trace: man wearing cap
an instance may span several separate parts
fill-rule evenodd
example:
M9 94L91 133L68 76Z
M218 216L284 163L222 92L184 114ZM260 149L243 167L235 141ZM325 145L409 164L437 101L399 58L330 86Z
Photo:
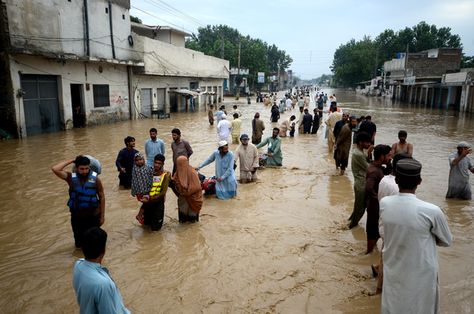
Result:
M238 147L235 152L235 164L239 159L240 175L240 183L244 183L253 182L257 180L257 176L256 171L259 166L258 151L255 145L249 142L249 136L246 134L242 134L240 137L240 141L241 143Z
M234 165L234 157L232 152L229 152L229 149L227 141L220 141L218 144L218 149L211 154L198 168L196 168L197 171L215 161L216 190L216 194L217 198L222 199L229 199L235 197L237 193L237 184L233 167Z
M217 126L218 140L221 141L228 141L230 133L231 133L232 126L230 122L227 120L227 116L226 114L222 114L221 116L221 120L218 122Z
M382 313L436 313L440 312L439 303L437 246L451 246L452 236L446 219L442 211L438 206L418 199L415 195L416 188L421 182L421 164L413 159L403 159L396 164L395 180L399 188L399 194L385 197L380 201L380 212L384 230L383 267L384 279L382 293Z
M469 171L474 173L474 168L473 164L471 160L467 155L471 153L472 149L468 143L463 141L457 145L457 152L454 152L449 155L450 170L448 190L445 198L455 198L467 200L471 200L472 196L470 183L469 182Z
M279 136L280 128L274 128L272 132L272 136L268 137L255 147L260 148L268 144L267 154L268 158L267 159L267 166L282 166L282 158L281 143L281 139Z

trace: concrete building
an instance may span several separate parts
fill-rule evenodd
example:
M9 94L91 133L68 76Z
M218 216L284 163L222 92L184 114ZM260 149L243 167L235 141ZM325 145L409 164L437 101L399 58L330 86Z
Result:
M133 49L133 39L131 35L129 14L130 2L123 0L68 1L48 0L39 1L25 0L1 0L1 35L5 45L1 51L2 79L6 83L1 92L0 116L2 128L15 136L24 136L57 131L64 129L124 120L130 118L129 88L127 78L130 66L143 65L141 54Z
M0 38L3 44L0 48L0 75L3 83L0 88L0 137L5 137L5 131L15 137L22 137L31 135L143 117L150 117L153 112L183 111L202 102L218 102L222 97L223 80L228 78L228 61L207 56L199 52L184 48L186 33L167 27L142 27L134 25L133 33L129 14L130 0L0 0Z
M460 68L462 53L462 49L454 48L438 48L416 53L401 54L400 58L384 62L384 90L385 94L397 99L411 103L424 105L436 108L446 108L459 107L460 104L461 94L453 94L454 90L442 84L443 75L458 72Z
M229 79L229 61L206 55L201 52L184 48L185 37L190 34L170 28L162 28L132 23L132 31L137 38L136 49L144 52L144 65L139 67L134 67L133 72L132 84L135 109L139 115L148 117L155 112L159 113L180 112L197 109L203 105L221 102L223 98L223 89L224 81ZM159 35L162 29L165 35Z

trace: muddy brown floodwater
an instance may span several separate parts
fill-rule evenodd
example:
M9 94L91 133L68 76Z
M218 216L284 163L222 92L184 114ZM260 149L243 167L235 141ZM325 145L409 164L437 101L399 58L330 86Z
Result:
M284 138L282 143L284 168L259 170L260 180L256 183L238 186L238 196L228 202L206 197L200 223L180 225L177 220L176 198L171 192L167 194L164 226L160 232L145 231L134 218L140 204L130 196L129 191L119 189L114 161L126 135L133 135L137 140L137 149L142 151L150 127L156 127L167 148L165 168L171 169L170 130L179 126L195 152L191 159L191 165L198 165L215 149L217 140L215 129L208 124L206 112L180 113L167 120L139 120L0 142L1 163L0 202L0 307L2 313L67 313L79 312L72 286L72 266L81 253L75 250L66 206L67 196L67 183L56 178L50 169L53 163L84 153L97 157L103 164L102 178L106 196L106 221L103 227L109 235L105 264L110 270L121 291L126 307L136 313L379 313L381 297L367 295L376 288L369 265L378 259L378 251L365 257L365 234L362 226L347 231L344 227L353 205L352 174L349 168L345 176L338 176L328 151L323 128L316 135L298 135L294 138ZM369 98L342 91L335 91L342 108L357 116L370 113L377 126L376 143L392 144L397 141L398 129L408 130L408 141L414 143L414 156L423 163L423 181L418 192L419 197L440 206L445 210L454 239L453 247L439 249L441 300L442 313L468 313L474 310L474 252L473 203L466 201L446 201L444 197L447 188L448 168L447 157L459 140L474 141L474 119L448 112L393 103L389 100ZM269 110L260 103L247 105L242 102L239 106L243 113L243 131L250 132L251 118L256 111L260 111L266 124L265 135L270 135ZM202 169L204 174L213 175L214 165Z

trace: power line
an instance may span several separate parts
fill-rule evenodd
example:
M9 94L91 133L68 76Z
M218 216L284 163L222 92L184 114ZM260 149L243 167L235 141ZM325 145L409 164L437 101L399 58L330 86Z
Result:
M159 17L144 10L136 7L132 5L131 7L136 10L140 11L141 12L157 19L174 26L179 29L181 29L189 33L191 33L193 32L183 27L177 25Z
M206 26L197 19L191 16L180 10L179 10L168 4L163 1L158 0L158 2L154 0L146 0L146 1L160 9L167 11L167 12L176 17L184 21L187 21L196 24L200 26L204 27Z

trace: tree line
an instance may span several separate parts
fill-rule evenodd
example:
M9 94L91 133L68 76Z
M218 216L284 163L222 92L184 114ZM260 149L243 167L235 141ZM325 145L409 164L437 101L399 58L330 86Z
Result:
M248 83L252 86L255 86L257 79L257 72L265 72L265 75L273 74L277 74L279 70L284 71L289 68L293 60L284 50L280 50L275 44L271 45L261 40L241 35L238 30L225 25L206 25L208 26L198 28L198 32L186 40L186 48L196 50L204 53L208 55L229 60L230 67L238 67L239 47L240 44L240 68L244 68L249 69Z
M351 39L348 43L339 46L335 51L331 69L334 75L334 82L337 86L346 87L353 86L362 81L368 80L373 77L381 74L384 62L395 57L397 52L418 52L434 48L448 47L453 48L462 48L461 39L459 35L451 33L451 29L447 27L438 28L434 25L430 25L423 21L412 27L407 27L397 32L391 29L386 29L373 40L369 36L365 36L360 40ZM462 67L466 67L473 63L473 58L464 56L463 59Z

